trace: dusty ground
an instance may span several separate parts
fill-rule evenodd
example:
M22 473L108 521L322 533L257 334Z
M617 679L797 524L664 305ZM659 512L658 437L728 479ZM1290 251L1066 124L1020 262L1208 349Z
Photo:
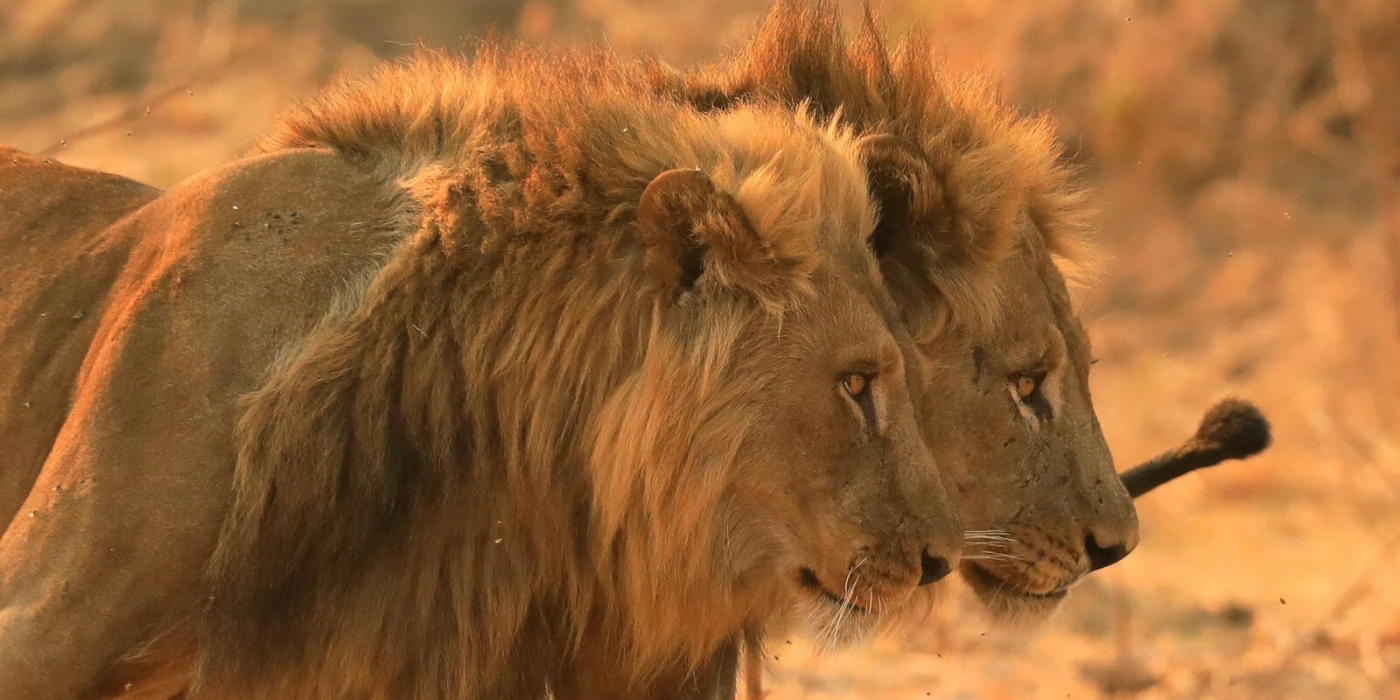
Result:
M776 646L766 679L771 698L1061 698L1122 694L1145 698L1400 698L1400 354L1400 219L1396 167L1400 160L1400 6L1388 0L887 0L883 9L893 33L920 25L941 39L955 65L981 64L1003 77L1009 97L1031 109L1049 109L1062 120L1064 139L1100 193L1105 269L1082 303L1099 358L1092 390L1111 444L1123 469L1186 436L1209 403L1231 392L1255 400L1275 421L1276 444L1265 456L1185 478L1139 502L1144 544L1132 557L1081 586L1057 621L1034 636L989 629L962 590L927 624L856 651L813 658L800 640ZM409 51L414 40L461 46L492 22L536 41L608 41L622 53L657 52L676 62L702 60L742 38L765 8L758 0L701 2L453 0L10 0L0 3L0 143L165 186L241 153L281 106L334 76Z

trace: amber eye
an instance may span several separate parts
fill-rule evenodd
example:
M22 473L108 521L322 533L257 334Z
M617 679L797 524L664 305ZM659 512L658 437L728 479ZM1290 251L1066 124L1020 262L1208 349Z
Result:
M1018 397L1023 401L1028 399L1034 395L1039 388L1041 379L1030 375L1017 375L1014 380Z
M869 376L862 374L853 373L845 375L842 379L842 386L849 395L854 398L860 398L867 392L869 383Z

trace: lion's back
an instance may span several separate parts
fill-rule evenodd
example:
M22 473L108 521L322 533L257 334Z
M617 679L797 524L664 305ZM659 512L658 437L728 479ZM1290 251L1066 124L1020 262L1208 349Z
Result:
M164 192L121 177L42 161L11 151L0 151L0 335L0 440L0 521L9 521L34 485L62 426L90 383L111 394L132 393L145 403L158 400L150 378L181 386L229 424L236 395L261 380L281 349L309 331L351 281L364 280L397 238L397 222L382 185L340 157L320 150L263 154L204 172ZM113 364L102 383L88 382L96 357Z
M0 465L0 521L8 521L29 489L65 417L71 392L96 327L93 318L100 313L116 271L121 268L130 242L105 236L110 225L160 195L159 190L122 177L50 162L0 147L0 358L0 443L6 446Z

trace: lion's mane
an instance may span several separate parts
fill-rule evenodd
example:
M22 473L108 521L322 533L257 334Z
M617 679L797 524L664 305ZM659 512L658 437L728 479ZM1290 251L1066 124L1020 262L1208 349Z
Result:
M862 22L850 42L842 35L836 4L828 0L777 0L750 42L728 60L690 70L654 73L659 92L680 97L705 110L721 110L744 104L775 103L808 110L820 118L836 116L859 133L887 133L910 139L932 166L929 178L891 173L913 191L890 199L911 208L883 218L917 217L923 235L912 235L889 221L890 235L875 234L888 248L879 251L886 281L916 337L931 338L951 319L975 326L995 324L1001 300L995 278L998 261L1024 236L1035 236L1054 256L1059 270L1072 284L1094 275L1096 257L1085 236L1094 210L1055 138L1055 121L1047 114L1024 115L1002 100L990 79L977 73L950 70L927 35L916 32L892 46L884 39L867 2ZM882 173L871 174L878 200Z
M200 687L259 697L377 697L450 698L535 696L581 644L638 679L667 664L695 665L733 633L736 619L705 542L730 462L750 420L727 409L758 383L725 383L726 374L763 373L762 365L735 350L739 330L756 308L776 312L805 286L819 252L803 230L823 208L867 201L844 135L819 138L788 111L740 110L718 121L655 96L647 66L619 67L600 55L541 56L489 46L470 64L432 54L341 85L293 109L259 149L329 148L402 187L396 214L411 229L378 272L271 370L265 384L245 398L236 431L237 461L233 505L210 566L211 601L201 626ZM694 308L672 305L673 261L656 259L631 232L637 201L653 176L674 167L701 167L747 212L762 245L721 247L723 284L749 300ZM713 241L738 236L718 213L696 222Z

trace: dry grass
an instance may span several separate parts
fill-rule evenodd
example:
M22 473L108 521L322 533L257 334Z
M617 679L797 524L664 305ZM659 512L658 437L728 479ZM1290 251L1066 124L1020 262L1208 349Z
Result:
M1028 109L1050 109L1060 118L1072 158L1086 165L1104 204L1099 237L1110 257L1104 276L1083 302L1099 358L1093 389L1109 440L1124 467L1184 438L1212 400L1234 392L1255 400L1275 422L1277 444L1262 457L1188 477L1140 502L1144 546L1133 556L1082 586L1058 622L1031 640L987 630L963 591L928 624L857 652L812 660L799 640L777 646L766 681L772 697L1061 698L1116 694L1150 698L1400 698L1400 385L1400 3L1384 0L888 0L882 8L893 32L919 26L935 34L956 64L985 66L1001 76L1009 96ZM240 154L281 105L342 71L362 71L377 58L406 53L416 39L450 45L479 35L492 20L535 41L610 41L621 53L655 52L678 62L700 60L741 39L765 8L762 1L670 2L639 0L440 0L12 0L0 6L0 143L165 185Z

